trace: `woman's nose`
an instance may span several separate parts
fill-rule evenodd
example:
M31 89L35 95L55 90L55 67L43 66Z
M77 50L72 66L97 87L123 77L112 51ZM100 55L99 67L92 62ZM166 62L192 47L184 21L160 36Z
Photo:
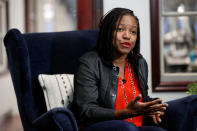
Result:
M126 39L130 39L131 36L129 31L125 30L127 31L124 31L123 37Z

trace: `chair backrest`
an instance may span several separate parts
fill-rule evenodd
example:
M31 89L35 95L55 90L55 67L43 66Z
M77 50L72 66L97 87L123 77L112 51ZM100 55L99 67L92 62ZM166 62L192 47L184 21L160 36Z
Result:
M41 88L38 82L38 74L55 74L66 73L73 74L77 63L77 59L83 54L94 47L96 42L96 39L98 32L97 30L71 31L61 32L37 33L21 34L20 30L14 29L9 30L4 39L4 41L8 58L8 63L16 96L17 100L18 107L20 115L24 129L27 130L32 128L32 121L42 114L47 111L43 93Z

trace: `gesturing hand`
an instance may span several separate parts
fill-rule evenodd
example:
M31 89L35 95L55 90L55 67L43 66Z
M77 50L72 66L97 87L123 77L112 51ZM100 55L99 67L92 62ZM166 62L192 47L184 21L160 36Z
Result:
M135 100L130 101L126 108L121 110L115 110L114 115L115 119L124 119L137 116L140 115L148 115L152 116L154 115L158 116L153 118L154 122L160 121L159 118L160 118L159 116L165 113L163 112L165 111L167 106L169 105L167 104L159 104L163 101L161 99L157 99L149 102L138 102L142 97L140 94L139 96L134 99Z
M145 114L150 115L154 115L159 114L159 113L164 111L168 105L166 104L159 104L163 101L161 99L157 99L149 102L138 102L139 98L140 100L142 96L140 94L139 96L134 99L135 100L130 101L126 108L128 113L132 115L132 116L136 116Z

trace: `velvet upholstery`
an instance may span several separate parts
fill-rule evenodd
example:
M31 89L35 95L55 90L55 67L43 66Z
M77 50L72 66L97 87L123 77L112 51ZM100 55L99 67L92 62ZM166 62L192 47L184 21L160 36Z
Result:
M98 31L95 30L79 31L55 32L51 33L39 33L21 34L20 30L14 29L9 30L4 39L4 41L8 58L8 62L11 75L16 95L19 111L24 129L25 130L36 130L35 126L32 123L47 111L43 93L38 81L38 74L58 74L60 73L73 74L76 65L77 59L80 56L85 52L91 49L95 44Z
M23 127L25 131L53 130L56 131L78 131L77 124L75 119L72 113L69 109L63 108L55 108L49 111L47 111L43 92L38 81L38 74L74 74L75 69L77 62L78 57L87 51L93 48L96 42L98 31L94 30L78 31L56 32L46 33L39 33L21 34L20 30L14 29L9 30L4 39L4 43L5 45L8 58L8 63L16 96L19 111L22 122ZM170 131L196 131L197 127L197 95L192 95L194 96L190 96L168 102L169 106L166 111L165 115L162 120L164 122L160 125Z
M161 126L162 126L168 130L169 131L196 131L197 129L197 95L193 95L174 100L168 102L168 106L169 105L167 109L164 117L162 118L163 122Z

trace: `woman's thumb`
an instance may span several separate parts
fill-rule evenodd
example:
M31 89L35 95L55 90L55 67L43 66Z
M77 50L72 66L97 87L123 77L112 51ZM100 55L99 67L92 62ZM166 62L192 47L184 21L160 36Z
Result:
M141 99L142 96L140 95L134 98L134 103L138 103L136 102Z

